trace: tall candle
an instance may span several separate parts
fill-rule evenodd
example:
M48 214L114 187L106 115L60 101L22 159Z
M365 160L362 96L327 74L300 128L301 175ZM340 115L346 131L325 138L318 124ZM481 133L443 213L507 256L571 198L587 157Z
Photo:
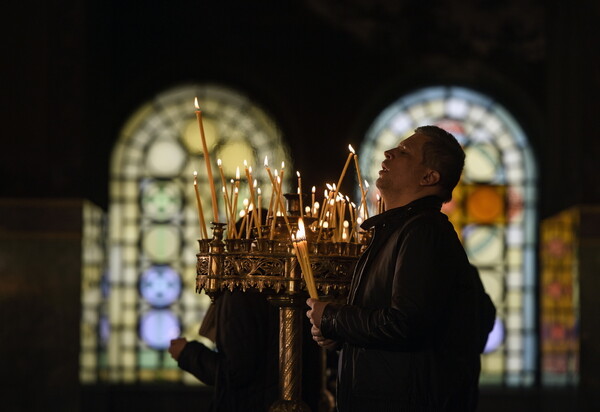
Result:
M302 219L304 211L303 204L302 193L301 176L299 171L297 171L298 184L298 188L297 188L299 200L300 216Z
M194 183L195 195L197 203L197 205L199 220L201 235L204 239L208 238L206 226L204 217L203 212L201 200L199 194L197 182L197 173L198 172L194 171Z
M262 224L262 209L261 211L262 205L262 193L261 188L257 188L257 194L258 192L257 201L258 215L259 221L257 225L257 226L259 229L259 237L261 236L260 231L260 227Z
M196 112L195 111L198 122L202 144L207 172L208 177L210 186L214 219L214 222L219 222L218 210L216 193L212 171L210 157L207 146L204 131L202 119L202 114L200 110L197 97L196 96L195 101Z
M310 260L306 237L305 227L301 217L298 221L298 229L293 243L296 247L296 249L298 260L301 266L302 272L310 297L314 299L318 299L318 294L311 265Z
M314 185L311 190L311 215L314 216L315 198L316 187Z
M369 217L369 210L368 203L367 203L369 187L370 187L368 182L365 178L364 182L365 186L365 194L364 211L365 215L363 217L364 219L368 219Z
M359 182L359 186L361 191L361 204L366 204L366 194L365 190L363 186L362 179L360 171L358 159L358 155L355 154L353 157L354 157L355 166L356 168L357 178Z
M228 222L228 227L231 234L231 228L232 224L235 224L235 218L234 218L230 202L229 203L228 195L226 187L226 181L222 167L222 163L221 158L217 159L217 163L219 170L221 180L222 184L223 199L225 204L226 214L226 218Z

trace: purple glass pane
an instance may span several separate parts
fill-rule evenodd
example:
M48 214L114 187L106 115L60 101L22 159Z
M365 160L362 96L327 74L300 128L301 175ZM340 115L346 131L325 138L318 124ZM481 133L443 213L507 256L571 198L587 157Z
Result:
M170 340L179 336L181 331L180 323L177 317L169 310L151 310L144 315L143 315L140 321L140 334L143 341L150 347L156 349L167 349L170 344Z

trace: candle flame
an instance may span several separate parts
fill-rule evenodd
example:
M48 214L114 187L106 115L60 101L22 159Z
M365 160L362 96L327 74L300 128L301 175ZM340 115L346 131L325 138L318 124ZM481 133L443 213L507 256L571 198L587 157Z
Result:
M266 155L264 161L264 166L267 167L268 167L268 158Z
M301 176L299 171L296 172L298 178L302 177Z
M248 169L250 174L252 174L252 166L248 166L250 167Z
M258 188L257 191L257 192L260 197L261 193L261 188Z
M257 188L257 179L254 179L253 186L253 188Z
M248 165L247 161L245 160L243 160L243 163L244 167L247 167Z
M348 146L350 153L351 151L354 155L355 154L355 150L353 148L351 144L349 144Z
M367 180L365 180L364 183L365 183L365 187L368 189L369 188L369 184Z
M335 191L334 190L332 185L328 183L326 183L326 187L331 191Z
M243 201L243 205L246 207L248 206L249 202L249 201L246 197Z
M219 157L217 160L217 164L220 168L222 164L222 162L220 158Z
M314 186L313 185L311 190L313 194L314 193L316 192L316 187Z
M193 174L195 178L196 178L198 174L197 171L194 171Z
M281 169L284 169L285 168L285 164L283 160L281 164Z
M235 177L236 175L236 180L239 180L240 178L240 170L238 165L236 168L236 172Z
M199 108L198 98L196 97L195 97L194 103L196 110L199 110L200 106Z
M296 236L297 240L301 241L306 239L306 235L304 223L302 218L299 218L298 221L298 229L296 233Z

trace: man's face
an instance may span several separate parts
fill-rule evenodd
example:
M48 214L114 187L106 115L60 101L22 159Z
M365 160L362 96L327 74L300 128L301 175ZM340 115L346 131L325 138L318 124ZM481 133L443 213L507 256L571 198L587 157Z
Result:
M423 164L422 148L428 137L421 134L414 134L401 142L395 148L385 151L385 159L382 163L382 168L379 172L379 177L375 183L382 193L395 194L416 193L419 189L421 179L425 174L427 169Z

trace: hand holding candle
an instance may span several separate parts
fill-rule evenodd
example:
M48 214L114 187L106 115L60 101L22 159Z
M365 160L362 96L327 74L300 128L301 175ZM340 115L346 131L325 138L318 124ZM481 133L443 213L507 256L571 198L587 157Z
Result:
M293 239L293 243L301 269L310 297L314 299L318 299L318 294L310 262L305 229L302 218L299 218L298 223L298 229L295 236Z

